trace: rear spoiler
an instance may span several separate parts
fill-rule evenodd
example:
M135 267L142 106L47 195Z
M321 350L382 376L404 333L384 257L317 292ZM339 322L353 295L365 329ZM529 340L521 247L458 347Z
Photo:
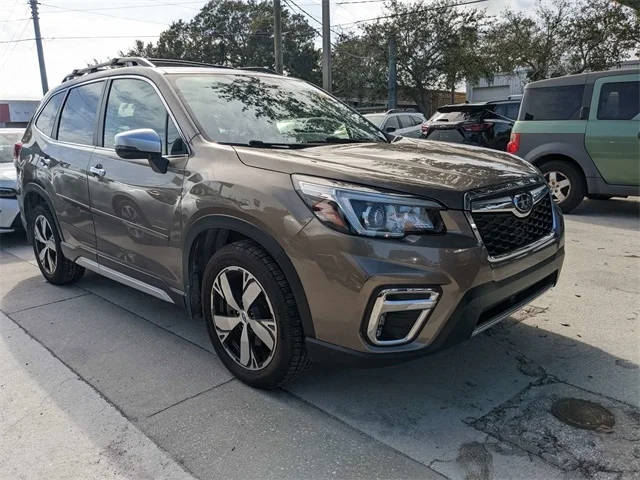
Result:
M443 113L454 112L477 111L481 111L485 110L490 115L509 122L512 124L516 122L513 119L499 114L488 108L488 106L492 104L486 103L476 103L474 104L470 103L468 104L463 104L447 105L437 108L437 111Z

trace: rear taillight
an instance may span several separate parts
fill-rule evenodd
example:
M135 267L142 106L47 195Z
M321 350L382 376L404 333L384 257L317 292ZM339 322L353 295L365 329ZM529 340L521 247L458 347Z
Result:
M22 143L20 142L14 143L13 156L14 161L18 160L19 157L21 152L22 147Z
M520 146L520 134L518 133L514 133L512 132L510 136L510 140L507 145L506 150L509 153L514 154L519 150Z
M423 133L427 133L429 129L429 127L427 123L422 123L421 128L421 129Z
M484 131L490 129L493 125L490 123L480 122L482 123L464 123L460 126L466 131L475 132L479 132Z

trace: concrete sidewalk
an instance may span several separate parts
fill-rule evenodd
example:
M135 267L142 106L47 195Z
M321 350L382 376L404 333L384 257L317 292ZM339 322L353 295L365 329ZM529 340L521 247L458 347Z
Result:
M0 313L0 459L0 477L8 479L164 479L188 480L194 478L133 425L109 402L6 316Z

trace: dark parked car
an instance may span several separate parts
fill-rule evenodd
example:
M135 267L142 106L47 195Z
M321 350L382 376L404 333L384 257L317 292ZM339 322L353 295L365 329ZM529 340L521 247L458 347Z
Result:
M504 151L509 141L512 126L517 117L520 104L520 100L506 100L489 102L456 104L439 107L434 115L422 124L422 138L432 140L480 146Z
M405 360L463 341L494 325L556 284L564 258L563 220L540 173L526 161L506 153L387 135L346 105L306 81L268 73L157 59L123 58L74 72L46 95L16 150L20 210L43 277L52 284L67 284L80 279L86 268L186 309L190 315L203 319L218 357L242 382L270 389L293 379L313 359L373 366Z

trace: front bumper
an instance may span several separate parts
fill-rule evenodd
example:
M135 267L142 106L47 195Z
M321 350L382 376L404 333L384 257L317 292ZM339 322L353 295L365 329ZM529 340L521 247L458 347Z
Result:
M449 210L441 213L447 229L446 235L422 237L411 242L374 239L344 235L330 230L314 219L299 233L289 254L297 270L306 293L314 324L315 338L307 338L307 348L312 360L353 364L380 365L414 358L465 340L526 304L555 284L561 269L564 257L564 227L560 214L555 223L552 237L545 243L515 258L502 262L491 261L485 248L477 239L464 212ZM374 345L366 328L373 305L381 290L400 287L411 289L433 289L439 293L437 303L430 311L427 319L410 342L401 344Z

